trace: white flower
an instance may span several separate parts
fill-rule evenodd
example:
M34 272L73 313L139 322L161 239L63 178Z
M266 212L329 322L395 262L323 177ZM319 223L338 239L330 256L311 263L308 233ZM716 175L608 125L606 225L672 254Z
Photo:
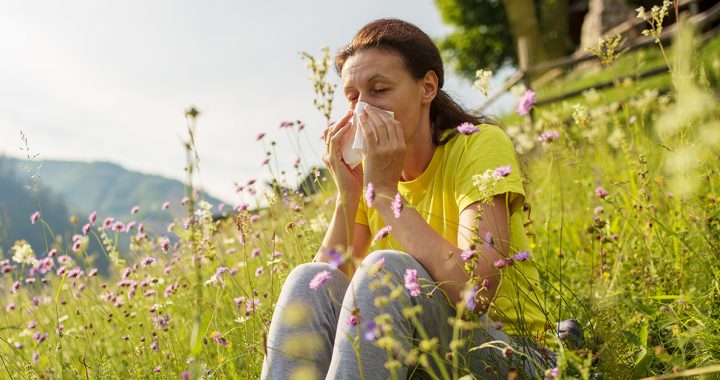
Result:
M16 262L22 264L29 264L34 266L38 262L36 258L33 250L29 243L25 240L21 240L16 242L14 246L10 249L13 253L12 259Z
M490 81L493 75L492 71L488 70L476 70L476 79L473 85L483 96L487 96L491 85Z

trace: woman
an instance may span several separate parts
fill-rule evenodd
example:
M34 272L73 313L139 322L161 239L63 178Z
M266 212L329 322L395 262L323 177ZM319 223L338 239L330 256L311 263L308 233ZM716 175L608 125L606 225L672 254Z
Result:
M298 266L290 273L280 294L267 339L267 353L263 367L263 378L285 379L303 374L331 379L364 379L406 378L422 369L438 377L451 372L453 365L481 373L482 377L503 376L514 368L521 373L545 370L540 346L550 334L537 271L528 256L529 245L522 223L524 193L518 162L511 142L499 128L482 123L486 120L468 114L443 91L444 69L438 49L424 32L412 24L394 19L379 19L363 27L348 46L338 52L335 61L351 111L325 131L324 160L338 189L336 205L330 225L314 262ZM356 102L370 104L358 117L365 142L363 165L352 168L343 161L341 151L347 141ZM449 318L456 315L456 303L482 315L479 327L454 337ZM336 251L349 252L354 259L338 266ZM469 349L494 340L496 348ZM455 338L458 355L447 354ZM478 183L476 175L484 175L485 183ZM378 285L386 273L392 275ZM292 316L302 314L300 323ZM375 251L368 255L372 243Z

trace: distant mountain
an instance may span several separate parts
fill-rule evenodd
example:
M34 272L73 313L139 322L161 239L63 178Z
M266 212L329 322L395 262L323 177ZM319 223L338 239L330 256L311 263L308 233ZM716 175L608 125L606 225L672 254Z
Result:
M77 215L80 227L86 222L88 214L97 210L99 223L108 216L125 223L132 221L144 223L147 230L161 234L165 233L166 225L176 218L183 218L187 210L179 203L185 195L185 185L179 181L159 176L130 171L116 164L105 162L47 161L35 162L0 156L0 233L0 245L6 250L18 239L26 239L35 247L28 237L36 235L40 228L29 229L30 223L29 217L36 209L34 195L23 188L23 184L31 182L31 172L39 174L37 181L40 185L39 194L44 216L54 215L52 226L62 226L61 231L72 231L68 215ZM203 192L203 199L216 206L213 211L217 212L217 207L221 201ZM171 204L168 210L161 210L162 204L167 201ZM130 214L133 206L139 206L138 214ZM12 226L24 226L20 230ZM31 167L28 172L24 167Z

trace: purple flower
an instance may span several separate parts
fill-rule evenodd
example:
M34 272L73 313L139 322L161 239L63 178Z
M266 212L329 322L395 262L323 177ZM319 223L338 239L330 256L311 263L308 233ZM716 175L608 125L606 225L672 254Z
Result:
M89 222L82 227L82 233L83 235L87 235L89 231L92 226Z
M346 324L349 326L354 327L358 325L359 323L359 318L355 315L350 315L346 321Z
M528 89L524 94L520 100L518 104L517 109L518 114L523 115L527 115L535 103L536 101L536 93L532 89Z
M550 131L552 132L547 132L543 133L538 137L538 141L542 143L549 143L559 138L560 136L559 132L555 131Z
M121 276L121 279L125 279L131 274L132 270L129 268L125 268Z
M494 266L499 269L504 268L502 267L508 266L513 264L513 259L511 258L502 258L494 262Z
M261 304L258 298L252 298L247 300L246 305L246 314L248 315L252 312L256 310L260 305Z
M413 269L407 269L404 276L405 288L409 290L412 297L418 297L421 293L421 288L417 276L417 270Z
M468 310L474 310L476 306L475 297L476 291L477 293L477 288L473 285L471 288L466 291L464 299L466 306Z
M486 245L490 250L494 244L494 239L492 234L488 231L487 231L484 236L484 241Z
M496 330L502 330L504 326L505 325L501 322L497 321L493 321L491 324L491 328L492 328Z
M403 199L400 193L396 193L396 194L393 201L391 205L391 209L395 218L399 218L403 209Z
M257 135L256 140L257 141L259 141L263 139L266 135L266 133L261 133Z
M21 284L21 282L19 281L15 281L12 287L11 293L16 293L19 288L20 288Z
M160 247L163 252L163 253L167 254L169 249L170 244L170 240L166 237L162 239L160 243Z
M377 234L374 236L374 240L378 240L387 237L390 232L391 232L392 228L391 226L386 226L379 230Z
M145 257L141 262L142 267L146 267L156 262L156 259L151 257Z
M255 258L259 257L261 252L260 248L255 248L251 253L251 257L254 258Z
M326 251L325 255L330 259L330 263L329 263L332 267L337 269L339 266L343 264L345 260L343 255L339 252L336 250L332 248L331 248Z
M366 322L366 329L367 329L363 334L363 338L367 341L372 342L376 340L379 335L379 329L377 325L371 320Z
M316 290L319 288L323 287L326 283L330 281L332 277L331 273L328 271L321 271L310 281L309 286L311 289Z
M16 304L15 303L11 303L7 305L6 310L8 312L14 310L16 308Z
M30 329L34 329L38 324L38 322L36 321L32 321L28 324L27 328Z
M35 224L39 219L40 218L40 214L39 211L37 211L33 213L30 218L31 222L31 224Z
M213 334L213 338L217 345L222 345L220 346L226 347L228 344L227 340L221 335L217 332L214 332Z
M139 211L139 206L135 205L137 206L132 207L131 212L131 214L137 214Z
M255 276L257 277L261 275L264 269L261 265L260 267L256 268L255 272ZM312 288L312 285L311 286Z
M602 199L606 198L609 194L604 188L600 186L595 189L595 195L600 198Z
M511 172L511 165L509 164L507 165L501 166L497 168L493 172L495 176L502 177L507 177Z
M555 367L556 368L549 369L545 372L544 376L544 380L548 380L557 379L559 375L559 368Z
M530 259L530 254L528 251L524 250L520 250L520 251L516 253L513 257L514 260L520 262L526 261L526 260Z
M464 263L465 262L466 263L470 261L475 256L476 252L475 250L466 250L462 252L461 252L460 256Z
M237 297L233 299L233 300L237 307L239 307L245 302L245 298L243 297Z
M94 211L89 215L88 220L90 224L94 224L97 218L97 211Z
M103 225L101 225L105 228L110 228L112 225L114 221L114 218L110 217L108 217L103 221Z
M373 204L375 197L375 189L373 184L372 183L368 183L365 192L365 197L368 208L371 208Z
M168 204L170 203L166 201L162 204L161 208L162 210L166 210L168 209L170 204Z
M468 135L479 132L479 131L478 127L473 124L468 122L465 122L461 124L456 128L459 133L466 135Z

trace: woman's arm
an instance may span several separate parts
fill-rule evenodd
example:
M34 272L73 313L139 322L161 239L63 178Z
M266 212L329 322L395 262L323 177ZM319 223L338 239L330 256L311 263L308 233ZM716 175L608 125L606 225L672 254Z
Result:
M336 249L343 253L347 252L347 248L351 247L352 258L361 258L365 256L370 244L370 231L366 225L355 223L355 217L358 207L359 199L349 199L344 202L339 196L328 230L316 255L313 261L329 262L330 258L325 254L329 248ZM339 269L351 277L355 269L352 260L346 260L345 264L341 265Z
M473 237L480 236L483 240L486 233L493 234L494 246L480 243L475 246L478 257L474 275L490 280L490 287L479 295L490 300L494 297L499 281L499 271L494 266L494 262L502 257L501 252L507 252L509 245L509 225L506 202L506 194L497 195L489 203L475 202L460 212L458 239L458 246L453 245L432 229L416 210L409 208L403 210L399 218L395 218L391 210L392 196L386 193L376 197L374 205L387 225L392 226L392 232L398 242L406 249L407 253L419 261L432 277L447 294L452 302L458 302L461 298L463 289L468 279L468 275L464 270L460 252L471 248ZM484 312L478 309L484 306L479 303L477 311Z

